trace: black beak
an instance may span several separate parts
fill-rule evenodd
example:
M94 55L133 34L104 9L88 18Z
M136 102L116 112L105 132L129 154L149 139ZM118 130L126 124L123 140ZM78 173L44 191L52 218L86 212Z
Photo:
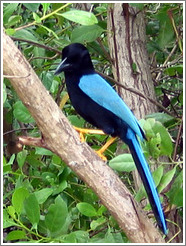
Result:
M54 74L55 75L57 75L66 70L66 68L70 67L70 64L66 62L67 58L64 58L58 66Z

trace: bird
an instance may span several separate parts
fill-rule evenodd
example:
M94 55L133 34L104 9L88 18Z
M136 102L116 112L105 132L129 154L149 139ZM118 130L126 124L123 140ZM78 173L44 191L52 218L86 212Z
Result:
M166 235L167 233L167 227L164 214L156 187L148 164L145 158L140 144L138 138L142 141L146 140L145 134L133 113L116 91L108 82L95 71L88 49L82 43L71 43L63 48L62 53L62 59L54 74L57 75L64 71L66 85L70 100L77 113L88 122L99 129L101 129L104 133L112 136L113 137L119 137L123 142L127 144L131 153L140 176L148 196L149 201L156 219L158 225L161 231Z

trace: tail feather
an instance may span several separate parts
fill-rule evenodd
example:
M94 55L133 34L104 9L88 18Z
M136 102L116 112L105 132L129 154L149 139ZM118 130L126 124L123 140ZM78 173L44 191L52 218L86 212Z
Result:
M150 204L152 208L154 214L157 221L158 225L165 235L166 233L167 235L167 228L165 219L161 204L155 184L153 179L148 165L143 154L141 147L138 141L134 132L130 129L128 129L127 136L125 137L125 141L128 145L136 165L137 169L139 173L143 183L149 199Z

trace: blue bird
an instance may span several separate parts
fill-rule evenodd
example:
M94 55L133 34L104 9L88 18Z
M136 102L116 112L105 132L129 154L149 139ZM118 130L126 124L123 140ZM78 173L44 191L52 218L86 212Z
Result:
M65 80L69 96L73 106L79 115L81 115L84 119L104 132L114 137L118 136L127 144L133 157L135 163L145 188L153 211L159 227L165 235L167 232L167 228L165 218L157 191L148 165L138 140L137 135L142 141L145 139L145 135L134 115L117 93L108 82L95 72L89 53L84 45L78 43L74 43L65 47L62 51L62 61L57 68L55 72L56 75L63 71L65 75Z

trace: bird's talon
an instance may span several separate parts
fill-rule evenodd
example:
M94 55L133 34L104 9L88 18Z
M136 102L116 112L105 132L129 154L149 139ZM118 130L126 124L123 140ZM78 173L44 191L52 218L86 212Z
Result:
M85 142L85 138L83 134L84 133L79 132L81 133L79 133L80 139L81 142Z
M95 152L97 153L97 154L103 161L107 161L107 159L99 150Z

